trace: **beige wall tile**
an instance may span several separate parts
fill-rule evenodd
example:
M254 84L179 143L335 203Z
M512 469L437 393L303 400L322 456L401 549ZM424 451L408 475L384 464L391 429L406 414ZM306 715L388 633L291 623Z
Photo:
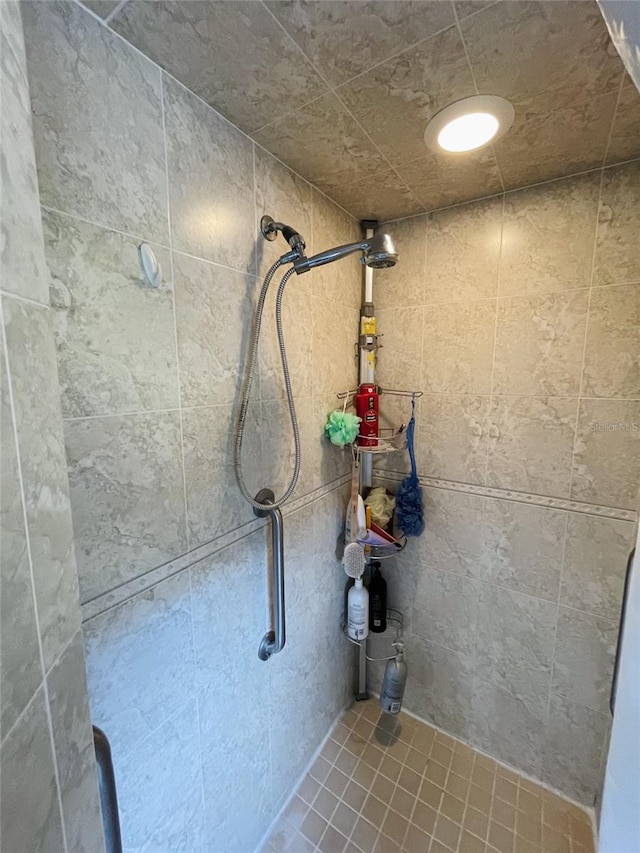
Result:
M422 399L421 421L418 425L419 432L418 469L426 476L471 483L484 483L486 479L486 450L487 422L490 406L490 398L481 396L438 394L429 394Z
M582 400L580 404L573 465L571 497L578 500L635 510L637 506L637 492L640 479L640 402L617 400Z
M504 587L551 601L557 601L566 525L566 514L556 510L509 501L486 498L484 502L484 548L483 575L485 579Z
M581 393L585 396L602 397L640 397L640 283L635 285L593 288L591 294Z
M554 647L554 637L557 609L556 602L545 601L520 593L483 584L481 588L478 609L475 655L476 671L481 678L517 697L531 710L541 716L546 712Z
M474 302L429 305L425 307L423 332L424 340L422 387L424 391L474 394L487 394L491 392L491 381L496 319L496 299L488 299Z
M484 499L478 496L439 489L423 488L424 507L429 533L416 540L417 556L421 568L435 568L441 571L448 571L484 580L484 537L485 533L484 520Z
M588 290L569 293L498 299L493 394L520 394L564 396L577 396L579 392L585 330L587 317Z
M640 280L640 241L637 236L640 231L640 160L627 165L605 169L603 173L594 272L594 284L613 284Z
M383 335L381 340L382 348L378 354L378 363L376 373L376 381L385 388L408 390L420 390L421 375L420 369L423 341L423 310L421 306L405 308L389 308L378 311L376 316L378 333Z
M300 277L298 287L337 304L346 304L352 307L360 308L363 268L359 261L362 254L358 252L333 263L319 267ZM318 253L334 247L358 240L361 236L359 223L320 192L314 188L312 192L312 200L313 228L310 234L311 242L311 253Z
M581 802L590 804L594 802L600 783L599 775L600 761L607 725L607 716L596 712L560 697L552 695L549 716L543 749L542 768L542 778L549 784Z
M617 622L561 606L559 611L551 692L602 713L607 712L618 630Z
M487 481L490 485L547 495L569 496L572 452L575 431L577 400L568 398L548 397L493 397L491 406L488 445Z
M569 513L566 544L562 576L561 603L567 606L590 612L617 622L619 619L627 559L635 540L633 523L629 522L574 513Z
M640 140L638 132L640 125L640 94L634 84L630 81L621 91L616 111L606 156L606 164L618 163L640 157Z
M415 601L412 612L412 631L427 642L436 643L461 653L469 655L474 653L476 641L476 626L478 617L480 596L482 585L475 580L459 576L449 572L437 571L432 567L423 567L418 578Z
M374 295L376 308L380 309L388 307L418 305L423 304L426 272L427 232L427 216L417 216L384 225L392 238L399 256L397 266L388 270L380 270L374 274Z
M342 305L338 308L335 303L314 295L312 299L312 315L313 343L312 355L313 375L313 392L315 396L324 396L355 388L358 377L355 356L355 347L359 326L359 313L356 309Z
M427 272L425 296L425 302L451 302L495 296L497 291L498 273L502 228L502 213L503 201L501 197L432 213L428 219L427 244Z
M585 177L558 181L507 194L505 198L505 211L500 278L500 296L555 291L578 287L588 287L590 283L596 224L598 212L599 174L592 174Z

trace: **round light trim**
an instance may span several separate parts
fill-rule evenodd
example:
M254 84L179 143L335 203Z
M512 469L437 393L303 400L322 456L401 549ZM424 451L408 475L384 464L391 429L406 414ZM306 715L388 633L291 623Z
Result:
M502 137L509 129L513 123L515 112L509 101L498 96L482 95L463 99L448 106L435 115L428 124L425 133L425 142L430 149L438 153L447 153L456 154L476 150Z

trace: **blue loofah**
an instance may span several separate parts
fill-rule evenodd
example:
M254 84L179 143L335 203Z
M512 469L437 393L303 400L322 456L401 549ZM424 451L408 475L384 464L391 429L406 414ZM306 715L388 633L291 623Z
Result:
M325 433L333 444L339 446L343 446L353 443L358 435L361 418L350 413L339 410L335 410L329 416L325 428Z
M414 449L415 411L415 399L412 399L412 416L407 427L407 448L409 452L411 463L411 474L402 481L396 493L396 504L395 511L396 523L406 536L419 536L423 533L425 525L422 491L417 474Z

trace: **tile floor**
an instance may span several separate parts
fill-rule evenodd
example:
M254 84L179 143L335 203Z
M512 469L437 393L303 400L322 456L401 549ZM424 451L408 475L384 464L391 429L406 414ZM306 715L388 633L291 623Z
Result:
M590 816L585 811L520 776L464 744L402 713L396 717L381 715L377 700L357 703L341 718L265 846L264 853L471 853L594 853Z

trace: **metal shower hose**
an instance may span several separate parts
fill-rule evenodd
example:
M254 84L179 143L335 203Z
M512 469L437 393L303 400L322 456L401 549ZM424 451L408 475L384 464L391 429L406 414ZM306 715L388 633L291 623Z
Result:
M276 271L283 263L280 258L268 271L263 282L256 309L250 345L250 355L243 390L235 437L234 465L237 482L242 495L254 509L266 511L274 510L282 506L294 491L299 477L301 457L299 432L293 398L282 324L282 302L285 286L294 271L293 267L286 271L279 284L276 300L276 324L280 356L289 412L294 439L295 455L294 471L290 482L283 495L272 503L264 504L258 502L250 495L244 480L241 460L243 436L250 395L258 352L263 310L270 283Z

